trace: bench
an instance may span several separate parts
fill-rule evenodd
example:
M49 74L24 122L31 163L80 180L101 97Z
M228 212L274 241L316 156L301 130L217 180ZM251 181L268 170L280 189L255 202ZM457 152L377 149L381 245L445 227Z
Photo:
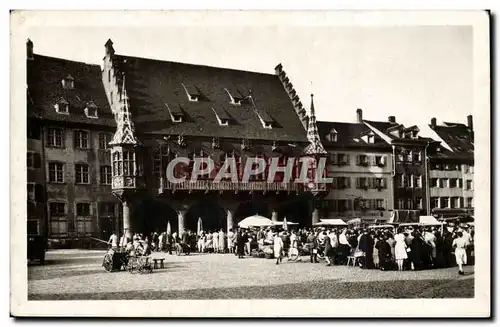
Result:
M164 266L164 262L165 258L154 258L152 259L153 261L153 269L157 269L162 268L163 270ZM159 266L158 264L159 262Z

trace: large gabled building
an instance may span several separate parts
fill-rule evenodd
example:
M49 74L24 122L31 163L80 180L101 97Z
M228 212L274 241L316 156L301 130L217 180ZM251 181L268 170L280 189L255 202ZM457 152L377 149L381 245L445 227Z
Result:
M324 149L319 141L312 102L309 117L281 64L277 66L274 74L269 74L124 56L116 54L112 43L109 39L105 46L104 67L34 54L32 41L27 43L28 89L28 164L34 167L29 176L28 194L36 193L28 207L29 225L34 229L33 221L52 239L62 242L92 235L105 238L113 231L147 231L164 230L169 222L173 230L196 230L198 218L202 218L205 229L232 229L240 219L253 214L262 214L277 220L282 216L305 225L311 225L311 213L318 220L319 210L315 196L325 192L327 184L313 181L305 184L283 182L279 172L273 181L267 181L267 170L247 182L214 181L214 174L202 176L197 180L174 184L166 178L167 164L177 157L189 157L189 165L175 170L174 174L190 174L194 158L211 158L219 168L229 158L235 158L237 174L241 176L246 157L263 157L268 164L276 157L282 165L292 158L297 164L293 171L295 178L300 172L300 156L325 156ZM315 167L311 166L308 173L313 177Z

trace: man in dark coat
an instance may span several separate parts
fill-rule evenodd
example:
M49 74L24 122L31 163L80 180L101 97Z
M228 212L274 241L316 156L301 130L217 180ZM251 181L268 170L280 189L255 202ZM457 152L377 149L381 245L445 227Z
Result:
M317 254L317 240L313 232L309 232L309 234L307 237L307 242L310 254L310 262L313 263L318 263Z
M391 247L387 241L388 237L384 235L380 235L375 247L378 251L379 262L379 266L381 270L389 270L392 260L391 255L392 257Z
M372 237L368 232L367 230L364 230L359 242L359 249L365 253L365 255L362 261L362 268L368 269L372 269L373 267L373 257L374 241Z
M237 250L238 258L243 258L244 256L244 251L245 245L247 241L246 234L244 234L243 230L240 229L238 232L236 240L237 246Z

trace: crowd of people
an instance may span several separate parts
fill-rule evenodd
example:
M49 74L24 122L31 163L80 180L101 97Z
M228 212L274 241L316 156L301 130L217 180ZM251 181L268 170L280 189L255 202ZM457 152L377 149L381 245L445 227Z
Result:
M114 233L108 242L114 247L121 247L142 255L149 255L153 250L171 253L176 244L181 243L189 246L191 250L201 253L234 253L238 258L271 248L277 264L281 263L283 258L289 255L289 248L295 248L301 254L308 254L311 263L318 263L320 258L324 259L328 266L348 264L349 258L362 269L399 270L417 270L458 266L459 274L463 274L463 265L470 263L474 256L474 230L472 226L451 224L443 228L415 226L388 228L355 228L333 227L303 228L289 231L268 227L223 231L204 231L194 232L186 229L180 236L176 233L156 232L148 236L136 234L131 237L122 236L120 240Z

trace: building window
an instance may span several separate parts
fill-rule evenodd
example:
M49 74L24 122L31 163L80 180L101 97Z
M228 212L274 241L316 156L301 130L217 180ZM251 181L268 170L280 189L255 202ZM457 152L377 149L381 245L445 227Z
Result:
M102 202L104 203L99 203L99 216L102 217L111 217L115 216L115 204L111 202L110 203Z
M466 190L473 190L473 181L471 180L466 180Z
M99 133L99 148L105 150L105 149L109 149L110 147L109 143L111 142L111 134L107 133Z
M415 175L414 178L414 187L419 188L423 187L422 186L422 179L421 175Z
M51 202L49 206L51 216L64 216L66 211L65 212L65 208L66 204L62 202Z
M337 135L338 135L336 130L334 130L330 131L326 136L327 141L332 142L337 142Z
M125 151L123 153L123 175L126 176L135 176L135 152Z
M413 161L416 162L421 162L421 153L417 151L415 152L413 152Z
M404 162L404 154L405 153L402 152L398 153L397 157L397 161L400 162Z
M330 157L330 163L333 165L337 165L338 161L337 163L337 154L331 154Z
M82 235L91 235L93 231L92 228L92 219L91 217L87 217L83 218L78 217L76 223L76 228L77 234Z
M449 188L456 188L458 185L458 179L454 178L450 178L449 181Z
M451 197L450 200L450 208L459 208L459 198L457 197Z
M439 208L439 198L437 197L431 197L430 200L430 205L431 209L438 208Z
M438 178L431 178L430 181L430 186L433 187L439 187L438 182Z
M85 131L75 131L75 146L76 148L85 149L89 148L89 133Z
M413 152L409 151L408 153L407 151L406 157L406 161L408 162L412 162L413 160Z
M93 101L89 102L84 110L85 115L89 118L98 118L98 108L97 106Z
M368 179L363 177L359 177L358 179L357 177L357 188L360 189L367 189L368 187Z
M370 144L374 144L375 142L375 136L373 135L368 135L368 143Z
M30 169L35 169L40 168L41 164L41 158L39 154L34 152L27 152L27 168Z
M473 202L473 197L467 197L466 200L466 204L467 208L472 208L474 207Z
M368 159L366 155L358 155L357 158L357 165L362 166L367 166L368 164Z
M47 142L48 146L55 147L62 147L63 145L63 130L59 128L49 128L48 131L47 138Z
M27 199L30 201L35 201L36 199L36 190L35 183L27 183Z
M67 221L65 217L51 217L50 222L50 234L53 236L63 236L67 234Z
M91 215L90 210L90 204L88 203L77 203L76 206L76 215L79 216L89 216Z
M395 209L404 209L405 205L405 200L401 199L400 198L397 202L398 207Z
M441 200L441 208L450 208L450 198L448 197L442 197Z
M406 175L403 175L403 186L407 188L412 187L413 187L413 180L412 175L408 175L410 174Z
M396 187L398 188L402 188L403 186L403 175L401 174L396 174L395 177Z
M64 164L60 163L49 163L49 182L54 183L64 183L64 177L63 179L64 173Z
M442 188L447 188L448 186L448 179L444 178L440 178L439 180L440 184L439 187Z
M348 155L344 153L339 153L338 156L338 165L347 165L349 161Z
M420 198L417 198L415 202L416 206L416 209L420 209L419 210L423 209L423 199L419 197Z
M386 166L385 165L385 156L375 156L375 165L379 166L380 167Z
M376 209L379 210L385 210L385 200L383 199L376 199Z
M110 185L111 183L112 174L111 170L111 166L101 166L100 169L100 180L101 184Z
M88 184L89 182L89 166L85 164L79 164L75 165L75 182L78 184Z
M412 210L413 208L414 210L414 204L412 199L407 199L406 204L407 204L406 209Z

